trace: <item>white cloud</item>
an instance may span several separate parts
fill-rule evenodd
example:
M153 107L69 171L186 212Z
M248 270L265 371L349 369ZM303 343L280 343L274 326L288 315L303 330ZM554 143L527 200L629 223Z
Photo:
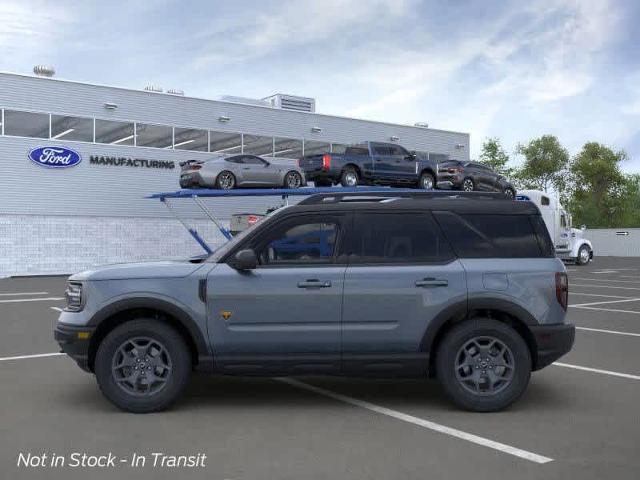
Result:
M317 41L334 41L349 32L352 27L367 26L374 30L377 25L390 19L399 18L407 15L417 0L326 0L319 2L311 2L304 0L288 0L267 11L258 13L251 19L244 18L233 20L226 18L212 24L206 32L201 32L198 36L203 39L209 37L204 53L197 56L192 63L197 68L203 68L218 64L236 63L253 59L270 53L284 47L289 48Z

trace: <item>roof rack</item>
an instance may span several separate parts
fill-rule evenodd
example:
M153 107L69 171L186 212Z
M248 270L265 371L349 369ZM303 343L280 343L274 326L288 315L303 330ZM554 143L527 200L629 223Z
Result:
M508 197L500 193L443 191L433 190L428 191L404 188L373 186L359 186L355 187L305 187L296 189L272 188L222 190L210 189L188 189L171 192L156 193L145 197L152 199L159 199L173 216L181 223L200 246L209 254L214 250L200 235L198 231L190 226L172 207L170 200L187 198L192 200L215 225L226 239L231 239L231 232L224 227L213 211L202 202L202 198L270 196L281 196L283 204L287 205L289 196L308 196L298 204L303 205L344 202L376 202L391 201L402 198L426 199L433 198L468 199L490 199L503 200Z
M333 192L317 193L310 196L298 203L298 205L304 205L321 204L343 202L381 202L396 198L429 199L482 199L505 200L508 198L504 194L491 192L473 192L439 191L435 190L425 191L410 189L392 189L376 191L364 191L360 192L356 191L349 192L335 191L335 188Z

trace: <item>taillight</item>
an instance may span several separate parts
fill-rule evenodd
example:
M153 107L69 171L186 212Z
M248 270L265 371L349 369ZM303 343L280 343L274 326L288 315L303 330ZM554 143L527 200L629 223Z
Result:
M300 158L298 158L297 161L297 165L300 169L301 166L301 163L302 159Z
M322 169L325 170L329 170L331 166L331 155L329 154L324 154L322 158Z
M558 302L565 311L567 310L568 302L568 278L566 272L555 272L555 279L556 297Z
M254 215L249 215L247 218L247 222L249 226L253 225L258 222L259 218L258 216Z

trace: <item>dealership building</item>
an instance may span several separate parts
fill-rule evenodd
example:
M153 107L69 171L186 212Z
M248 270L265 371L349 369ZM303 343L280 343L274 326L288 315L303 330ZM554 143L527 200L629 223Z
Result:
M316 113L314 99L279 94L260 100L232 97L213 100L190 97L177 90L162 91L156 87L137 90L56 79L48 76L0 73L0 276L35 274L69 273L104 263L180 257L201 253L201 249L159 201L144 198L152 193L178 190L179 162L192 159L205 160L216 154L248 153L271 157L294 159L306 154L343 151L346 145L365 140L395 142L409 149L428 153L436 158L469 159L469 134L434 129L422 124L410 126L341 117ZM248 212L264 213L267 208L281 204L281 197L210 199L206 205L225 221L232 213ZM212 244L223 242L222 236L189 200L175 201L172 206ZM60 156L59 162L45 162ZM52 74L44 68L37 73Z

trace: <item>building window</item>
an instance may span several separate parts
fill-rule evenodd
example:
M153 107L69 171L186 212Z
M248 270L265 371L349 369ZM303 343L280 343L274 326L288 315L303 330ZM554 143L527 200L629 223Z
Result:
M327 153L331 151L331 146L329 143L310 140L304 140L304 155L317 155Z
M76 141L93 142L93 119L77 117L56 115L51 115L51 139L73 140Z
M204 130L184 128L178 128L176 127L174 131L174 149L208 152L208 132Z
M95 142L99 143L119 145L134 145L134 124L131 122L125 122L95 119Z
M173 144L173 128L168 126L150 124L136 123L136 145L143 147L166 148L171 148Z
M242 152L242 135L236 133L209 131L210 153L231 154L237 154Z
M273 137L267 137L252 135L245 134L243 137L243 153L256 155L269 156L273 155Z
M302 152L303 144L302 140L282 138L277 138L277 136L274 140L274 152L273 156L279 158L297 159L302 157Z
M4 135L27 137L42 138L49 138L50 116L47 114L19 111L11 110L4 110Z
M331 153L342 154L344 154L347 147L347 145L342 144L338 144L332 143L331 146Z

